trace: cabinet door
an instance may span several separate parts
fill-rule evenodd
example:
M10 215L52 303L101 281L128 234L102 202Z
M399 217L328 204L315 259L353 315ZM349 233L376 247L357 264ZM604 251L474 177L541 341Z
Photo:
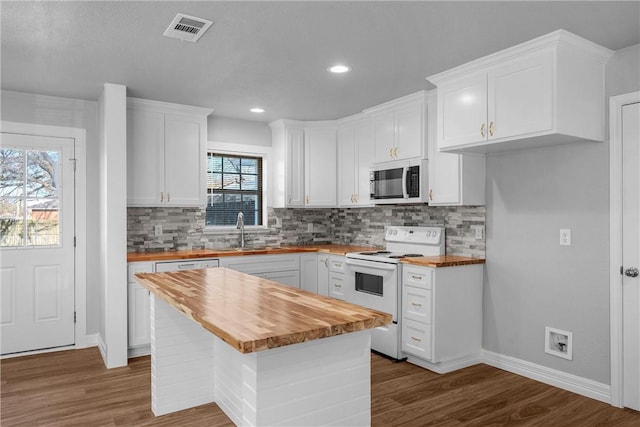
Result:
M438 148L444 148L485 141L488 135L487 124L487 73L479 73L467 79L457 81L438 87L438 104L437 108L438 122Z
M395 139L396 131L393 111L378 114L373 118L374 124L374 162L376 163L394 160L393 151L395 147Z
M306 254L300 255L300 288L314 293L318 293L318 255L314 253L315 254Z
M165 115L165 175L166 203L173 205L188 205L205 206L204 167L206 163L204 145L202 138L203 119L177 115Z
M304 206L304 150L303 133L302 129L290 128L286 128L286 160L285 164L286 172L286 206Z
M507 62L490 70L488 74L488 140L500 138L511 137L535 132L551 130L553 123L553 55L551 51L531 54Z
M357 143L356 158L357 177L356 182L356 205L363 206L371 204L370 195L370 168L374 160L374 135L373 122L369 119L367 119L357 125L356 130L356 139Z
M290 271L270 272L257 275L265 278L272 280L281 284L296 288L300 288L300 279L299 270Z
M393 152L395 159L406 159L418 157L422 157L423 153L423 148L425 141L423 129L424 116L422 104L414 104L398 109L394 116L395 120L396 134L395 148Z
M142 345L146 345L150 343L150 299L149 292L141 286L133 281L128 284L128 346L133 347Z
M338 202L340 206L353 206L356 202L358 169L354 166L358 164L357 151L357 144L355 132L355 128L351 126L339 128L338 135L338 168L339 173L338 186L338 191L339 197Z
M161 192L164 192L164 164L165 160L164 141L164 117L162 113L128 109L127 124L127 201L128 205L157 205L161 203Z
M336 156L337 152L336 135L336 130L333 128L311 128L304 131L305 179L305 206L314 207L333 207L337 205L337 175Z
M319 254L317 257L317 292L319 295L328 296L329 294L329 255L325 254Z

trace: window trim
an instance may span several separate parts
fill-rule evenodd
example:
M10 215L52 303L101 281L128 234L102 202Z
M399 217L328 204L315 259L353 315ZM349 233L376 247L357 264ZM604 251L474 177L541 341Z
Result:
M267 212L269 189L268 183L269 169L270 165L269 160L271 152L271 147L265 146L214 141L208 141L204 155L206 160L208 153L213 153L231 156L239 156L260 157L262 160L262 225L253 225L245 227L245 231L252 232L260 232L268 229L268 217ZM204 230L205 234L227 233L231 230L236 230L236 226L220 225L206 225L206 220ZM205 197L207 191L205 186ZM204 173L206 174L206 168Z

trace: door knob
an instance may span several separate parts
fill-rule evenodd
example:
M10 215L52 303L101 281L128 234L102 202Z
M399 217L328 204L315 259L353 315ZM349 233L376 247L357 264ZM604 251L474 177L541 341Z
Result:
M640 273L638 269L638 268L633 267L625 270L624 273L627 277L638 277L638 276Z

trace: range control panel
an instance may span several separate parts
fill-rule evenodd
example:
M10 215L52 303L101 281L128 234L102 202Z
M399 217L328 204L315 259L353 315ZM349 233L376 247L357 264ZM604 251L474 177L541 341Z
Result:
M385 241L390 242L396 242L420 244L437 245L441 243L444 235L444 227L426 227L394 226L387 226L385 232Z

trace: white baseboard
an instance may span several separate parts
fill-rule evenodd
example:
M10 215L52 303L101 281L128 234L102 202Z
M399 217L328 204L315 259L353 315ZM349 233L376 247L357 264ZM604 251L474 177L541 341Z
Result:
M128 358L133 358L143 356L147 356L151 354L151 352L150 345L142 345L144 346L134 347L130 347L128 350Z
M407 361L411 363L430 370L439 374L443 374L455 371L456 370L483 363L483 359L481 354L466 356L462 358L449 361L444 361L436 363L435 364L425 360L411 356L408 356Z
M512 357L503 355L482 349L482 360L485 364L541 382L566 390L600 401L611 404L611 386L571 374Z
M99 334L97 334L98 346L104 365L107 366L107 356L106 345L104 341L102 336Z
M95 347L99 345L99 335L100 334L96 333L94 334L86 335L85 341L85 345L86 344L84 348Z

